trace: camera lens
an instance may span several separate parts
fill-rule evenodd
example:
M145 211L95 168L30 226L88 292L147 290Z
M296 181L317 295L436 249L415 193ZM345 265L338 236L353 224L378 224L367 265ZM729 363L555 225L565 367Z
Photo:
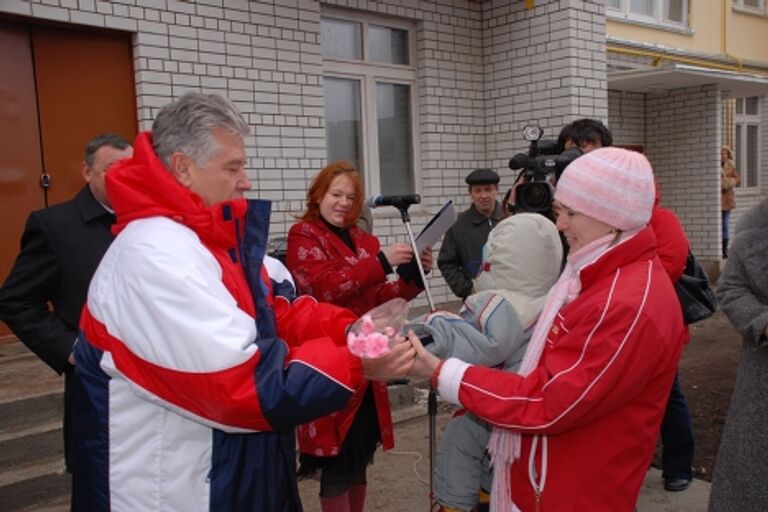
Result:
M548 210L551 206L554 195L553 190L550 184L546 182L528 182L517 187L516 194L516 211L541 212Z

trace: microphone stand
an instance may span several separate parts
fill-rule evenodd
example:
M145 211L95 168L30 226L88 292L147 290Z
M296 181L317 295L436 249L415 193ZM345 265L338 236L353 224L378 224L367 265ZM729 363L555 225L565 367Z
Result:
M435 391L430 389L428 395L429 444L429 462L430 500L434 499L434 467L436 455L436 428L437 400ZM408 212L409 205L402 201L394 205L399 211L403 222L406 228L422 282L426 295L430 312L435 312L435 307L427 281L414 236L410 224L410 216Z

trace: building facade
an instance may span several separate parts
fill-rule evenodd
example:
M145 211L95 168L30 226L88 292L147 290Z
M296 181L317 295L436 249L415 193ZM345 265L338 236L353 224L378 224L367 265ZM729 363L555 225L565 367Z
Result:
M678 212L698 254L713 261L719 254L719 147L728 138L743 146L739 162L753 178L736 193L739 213L765 195L768 162L763 95L768 91L765 0L730 0L711 10L692 0L648 0L648 12L635 13L629 0L434 0L430 1L306 0L3 0L0 4L0 33L23 25L64 31L76 38L94 33L125 38L130 46L137 130L147 130L160 106L189 90L219 93L232 99L244 114L253 131L246 142L254 197L273 200L272 237L284 235L302 210L308 182L330 159L352 159L364 173L367 194L419 192L424 201L410 210L415 231L447 200L452 198L460 211L470 204L463 178L476 167L491 167L502 175L502 192L515 180L507 161L527 146L521 131L527 123L542 126L546 137L555 137L563 125L576 118L593 117L607 121L618 144L640 146L655 166L665 205ZM405 240L405 230L396 209L375 210L375 232L386 243ZM0 194L39 188L39 179L17 178L0 154L0 179L15 183ZM455 300L436 270L430 282L435 302ZM83 141L61 165L77 173ZM4 126L13 126L7 105L0 110ZM3 232L3 238L15 246L19 233ZM49 130L40 140L57 137L57 130ZM71 123L88 122L72 112ZM77 76L70 80L101 78ZM663 80L653 74L664 71Z
M731 227L735 226L741 213L753 206L768 193L768 138L765 96L768 92L768 14L764 0L726 0L707 2L688 0L608 0L606 4L608 73L609 123L618 143L641 147L653 164L662 193L662 203L675 211L682 220L696 255L712 263L721 255L720 178L720 149L724 144L734 149L742 184L735 191L737 207L731 218Z

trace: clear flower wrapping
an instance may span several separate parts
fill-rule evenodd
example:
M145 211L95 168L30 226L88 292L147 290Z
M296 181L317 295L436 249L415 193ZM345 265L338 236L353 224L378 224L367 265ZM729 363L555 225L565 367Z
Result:
M401 298L394 298L372 309L361 317L350 327L347 337L347 343L350 350L353 354L359 357L373 358L380 357L389 352L390 348L402 335L402 329L407 320L408 308L408 302Z

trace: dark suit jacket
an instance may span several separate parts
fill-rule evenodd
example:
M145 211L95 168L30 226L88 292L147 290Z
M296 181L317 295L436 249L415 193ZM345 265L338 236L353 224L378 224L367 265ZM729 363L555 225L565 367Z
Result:
M4 321L19 339L41 359L60 374L66 372L64 400L64 439L65 459L69 468L71 461L69 446L71 406L69 382L73 367L67 362L77 335L80 313L86 300L89 283L100 261L114 237L109 229L115 218L93 196L87 185L71 200L30 214L21 241L21 250L8 277L0 290L0 320Z
M86 185L73 199L30 214L21 239L21 250L8 277L0 290L0 317L29 349L60 374L66 372L64 383L64 458L69 469L72 458L69 441L72 412L69 381L73 367L67 361L76 337L80 316L92 277L114 237L109 229L115 217L99 203Z
M76 337L81 310L86 300L88 285L103 255L114 237L109 229L114 217L94 197L87 185L71 200L30 214L21 241L21 250L8 277L0 290L0 317L28 348L61 375L67 368L67 360Z

